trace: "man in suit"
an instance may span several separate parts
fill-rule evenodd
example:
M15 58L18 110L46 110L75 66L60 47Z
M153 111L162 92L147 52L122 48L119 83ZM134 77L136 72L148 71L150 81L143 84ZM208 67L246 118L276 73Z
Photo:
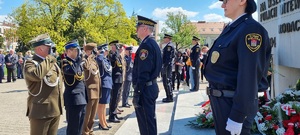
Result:
M67 58L63 59L62 66L63 71L65 88L64 95L64 99L66 112L67 122L68 123L66 133L68 135L81 135L86 109L87 100L86 99L86 91L84 81L84 73L82 65L81 65L83 61L81 55L81 51L77 40L75 40L68 42L65 46L66 53L66 57Z
M124 58L126 63L125 76L125 80L123 85L122 102L122 107L125 107L130 108L131 105L128 102L128 98L131 86L132 79L132 75L133 61L131 57L131 53L132 47L126 47L125 51L125 55Z
M193 36L192 43L193 47L191 49L190 58L192 66L191 65L192 72L192 76L190 77L193 77L194 85L190 91L198 91L199 89L199 76L200 60L200 45L198 44L199 38L195 36Z
M88 102L86 108L86 113L83 126L83 130L82 135L89 135L93 134L93 127L95 115L96 115L99 98L100 84L101 81L100 78L98 65L95 59L97 53L96 48L97 44L95 43L89 43L84 47L85 53L85 57L83 61L84 63L83 65L85 77L85 83L87 92Z
M2 53L3 51L4 50L0 49L0 83L2 83L2 81L4 74L4 67L3 69L5 62L5 57Z
M155 111L156 104L156 100L158 96L159 91L157 83L157 78L161 70L162 65L162 61L161 52L159 47L156 41L151 37L151 33L153 32L156 22L152 20L142 16L138 16L137 29L137 34L138 38L142 41L136 53L133 69L133 81L134 93L133 104L135 108L140 134L145 135L157 135L157 127Z
M122 72L123 72L122 67L122 59L119 51L120 47L119 42L120 41L116 40L109 43L109 44L111 47L111 49L108 57L111 63L112 67L112 77L113 83L111 95L111 101L109 105L109 121L112 122L116 123L120 123L119 119L120 120L124 118L121 117L118 117L116 113L117 113L118 99L118 95L120 95L122 85L123 81L123 77Z
M47 34L42 34L31 40L32 46L34 47L35 55L31 58L27 59L24 66L24 75L28 90L29 95L27 99L27 111L26 115L28 116L30 123L30 135L57 135L57 133L60 117L62 113L63 102L62 93L62 78L61 71L56 62L56 58L52 56L52 48L55 45Z
M16 72L15 74L16 65L18 61L17 55L14 52L14 50L10 50L9 52L10 53L6 55L5 58L5 62L7 70L7 82L11 82L11 79L14 83L16 80Z

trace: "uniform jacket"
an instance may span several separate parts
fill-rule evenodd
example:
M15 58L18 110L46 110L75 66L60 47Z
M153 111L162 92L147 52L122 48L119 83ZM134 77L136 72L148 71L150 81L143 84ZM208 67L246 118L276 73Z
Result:
M56 59L52 56L47 56L44 60L36 55L34 55L32 59L28 59L25 63L24 68L24 73L25 79L29 93L27 101L27 111L26 115L30 118L39 119L54 117L58 116L62 114L63 99L62 94L62 77L60 69L56 64ZM54 85L56 83L54 82L58 81L57 85ZM54 86L51 87L52 83Z
M125 76L125 80L128 81L132 81L132 74L133 62L131 57L126 55L125 55L124 59L125 58L126 65Z
M84 78L80 79L76 79L76 74L78 75L82 75L83 73L83 68L81 65L82 60L78 59L76 61L68 57L64 58L66 59L63 59L62 67L63 71L65 88L64 95L64 101L65 105L84 105L87 103L86 98L86 91L84 82Z
M112 50L109 54L109 57L108 57L111 63L112 69L112 77L113 83L123 83L123 79L122 72L123 72L122 67L122 59L120 54L118 53L120 52L112 52Z
M87 91L87 95L88 99L98 99L99 97L99 92L101 83L101 79L100 78L98 65L95 59L95 55L89 55L91 56L86 56L86 59L84 60L83 69L84 67L85 82Z
M163 61L163 65L164 67L171 66L172 66L172 65L174 62L175 52L174 45L170 42L164 47L163 51L163 55L162 57Z
M6 65L7 68L16 68L16 65L18 61L18 56L16 54L12 54L11 56L11 54L7 54L5 57L5 63L12 63L12 65Z
M139 47L136 52L136 55L134 60L133 73L133 85L136 85L138 90L143 90L146 84L146 83L155 79L156 79L160 72L162 67L162 59L159 47L155 40L154 39L147 36L141 43Z
M105 57L103 56L105 55L101 54L96 57L96 61L97 61L100 73L101 81L101 87L104 88L112 89L113 82L112 81L112 69L110 61Z
M190 58L192 66L193 67L194 67L198 68L200 65L200 58L199 60L200 56L200 46L201 45L198 44L194 45L191 49Z
M214 43L211 49L209 50L208 57L205 68L205 76L210 84L219 84L231 88L236 92L233 98L233 105L229 117L232 120L239 123L243 123L246 116L256 110L255 110L248 106L255 106L255 100L257 100L257 95L259 87L264 86L265 80L267 73L269 63L271 48L269 43L269 39L267 31L257 22L253 19L251 15L245 14L238 19L229 26L226 27L218 38ZM215 63L216 58L212 58L214 53L219 52L219 57Z

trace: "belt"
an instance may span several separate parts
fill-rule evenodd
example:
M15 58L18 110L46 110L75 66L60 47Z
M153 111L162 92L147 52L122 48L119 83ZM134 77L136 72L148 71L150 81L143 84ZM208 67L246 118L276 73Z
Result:
M147 82L146 81L146 86L150 86L154 84L155 83L157 83L157 80L155 78L154 80Z
M206 93L208 96L223 97L232 98L234 96L235 92L236 91L228 90L220 90L214 89L207 87L206 92Z

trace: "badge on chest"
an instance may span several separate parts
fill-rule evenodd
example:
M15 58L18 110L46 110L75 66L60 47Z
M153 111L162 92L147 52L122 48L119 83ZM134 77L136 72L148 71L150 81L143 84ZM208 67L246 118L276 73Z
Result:
M220 56L219 52L217 51L213 51L211 55L211 63L213 63L213 64L217 62Z

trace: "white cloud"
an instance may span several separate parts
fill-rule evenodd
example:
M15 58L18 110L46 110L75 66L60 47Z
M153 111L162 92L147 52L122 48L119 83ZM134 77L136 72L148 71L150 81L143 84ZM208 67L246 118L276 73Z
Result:
M222 6L222 2L218 1L213 3L209 6L209 9L222 9L221 4Z
M160 18L162 19L166 19L166 16L168 12L171 12L176 13L181 12L186 15L188 16L186 17L194 17L199 13L197 12L184 10L182 7L172 7L168 8L169 7L165 8L158 8L154 9L154 11L152 13L154 17Z
M2 21L7 20L7 15L0 15L0 22L4 22Z
M207 14L203 16L205 17L203 17L205 21L210 22L229 22L232 20L230 19L225 17L214 13L212 14Z

